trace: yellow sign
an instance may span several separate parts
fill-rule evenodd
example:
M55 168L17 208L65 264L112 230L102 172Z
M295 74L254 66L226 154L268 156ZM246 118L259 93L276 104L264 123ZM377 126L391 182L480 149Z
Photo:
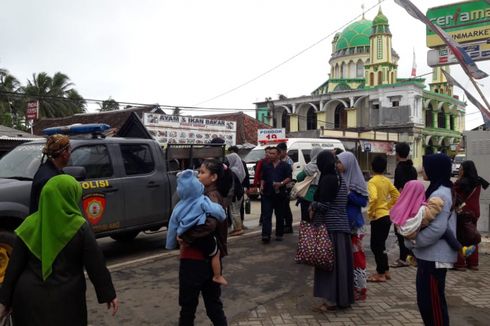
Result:
M486 38L490 38L490 25L485 26L480 26L466 29L451 31L447 32L456 42L461 43L465 43L473 41L480 40ZM434 47L444 45L446 45L438 35L435 34L431 35L427 35L427 47Z
M82 188L82 189L86 190L91 189L104 188L109 187L109 181L107 180L94 180L92 181L84 181L80 183Z

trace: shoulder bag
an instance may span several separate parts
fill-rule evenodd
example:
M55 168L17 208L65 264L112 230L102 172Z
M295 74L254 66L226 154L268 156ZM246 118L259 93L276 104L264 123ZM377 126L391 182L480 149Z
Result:
M481 241L481 235L477 228L477 224L474 220L474 215L472 211L462 209L466 206L466 201L473 195L477 188L476 186L473 191L466 198L464 202L459 205L456 209L457 217L457 237L461 244L466 246L479 244Z
M332 271L335 263L335 254L333 244L330 238L327 228L324 224L318 224L316 225L307 221L301 221L299 229L299 237L298 246L295 258L295 263L310 265L328 271Z
M292 188L290 193L290 197L291 199L295 199L303 197L305 197L311 184L318 174L318 172L315 172L314 174L310 176L306 176L304 180L299 182L296 182Z

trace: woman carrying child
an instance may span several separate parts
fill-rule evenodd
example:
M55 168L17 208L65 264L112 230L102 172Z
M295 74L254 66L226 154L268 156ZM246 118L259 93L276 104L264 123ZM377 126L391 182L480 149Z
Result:
M444 205L442 198L438 197L432 197L425 201L425 189L423 183L417 180L413 180L406 183L397 202L390 211L390 216L398 231L405 239L410 240L414 243L417 235L420 230L428 226L441 211ZM475 246L462 246L460 242L456 239L456 234L447 228L441 238L445 240L453 250L459 251L462 256L466 257L472 254L475 250ZM410 262L413 258L407 257Z
M227 325L227 320L223 308L223 304L220 298L222 280L220 259L227 255L227 239L228 225L223 212L225 200L230 188L232 175L230 170L218 160L210 159L203 162L199 170L198 178L203 188L199 194L201 196L204 191L205 198L211 202L203 206L207 212L213 211L213 214L206 214L205 222L199 225L195 225L177 238L181 246L179 277L179 303L181 307L179 325L194 325L195 314L199 299L199 294L202 293L207 314L214 325ZM218 250L214 256L210 257L204 254L202 242L208 242L210 233L215 240ZM192 185L196 181L192 179ZM219 207L218 212L214 211ZM200 196L199 200L204 200Z
M453 263L457 261L457 252L451 248L447 241L442 237L448 228L454 233L456 229L456 217L453 208L451 173L451 159L443 153L423 156L423 175L425 180L429 180L430 184L425 193L428 202L434 197L440 197L444 203L442 209L428 226L420 230L415 239L415 243L405 239L406 248L412 249L417 259L417 273L416 280L417 302L421 316L425 325L449 325L449 317L445 293L445 288L447 269L452 267Z

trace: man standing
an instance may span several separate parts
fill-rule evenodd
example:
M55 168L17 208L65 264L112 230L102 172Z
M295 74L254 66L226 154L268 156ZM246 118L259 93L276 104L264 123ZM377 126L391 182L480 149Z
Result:
M263 243L269 243L270 241L272 229L272 215L275 211L276 219L276 241L282 241L284 232L284 201L287 197L286 184L290 182L292 171L289 165L279 159L279 153L276 147L269 148L269 155L270 161L263 164L261 175L261 182L260 189L261 191L263 211L262 238Z
M404 186L408 181L417 179L417 171L413 166L413 162L408 158L410 151L410 146L404 142L396 144L396 159L398 163L395 170L394 181L394 185L400 193ZM390 267L396 268L401 267L405 267L409 265L407 261L407 256L410 255L410 250L405 247L404 241L404 237L399 234L395 225L394 229L398 244L399 248L399 259L394 262Z
M46 184L48 180L57 175L63 173L62 169L68 165L71 153L69 138L66 135L56 134L48 137L45 145L42 151L43 155L39 169L34 176L31 189L29 214L32 214L38 210L39 200L42 188ZM47 157L47 161L43 163L44 157Z
M292 225L293 219L291 210L290 206L290 202L289 198L290 188L286 187L287 195L283 202L284 206L284 223L285 221L284 233L293 233L293 229ZM292 159L288 156L287 151L287 144L283 142L277 145L278 151L279 149L280 160L288 164L292 170L293 163Z

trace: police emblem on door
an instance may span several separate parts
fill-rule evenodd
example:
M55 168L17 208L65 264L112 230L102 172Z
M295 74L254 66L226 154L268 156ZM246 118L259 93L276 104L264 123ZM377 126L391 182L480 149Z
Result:
M106 207L106 202L105 195L97 193L95 194L88 194L84 196L82 201L83 209L85 216L91 225L97 225L102 218Z

